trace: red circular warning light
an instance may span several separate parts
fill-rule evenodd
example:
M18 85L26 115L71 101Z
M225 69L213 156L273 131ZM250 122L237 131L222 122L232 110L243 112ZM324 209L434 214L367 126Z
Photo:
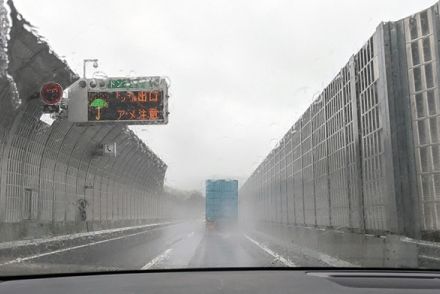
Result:
M59 103L62 97L63 91L63 89L61 85L57 83L53 82L49 82L45 84L44 84L41 89L40 91L40 95L43 102L48 105L54 105Z

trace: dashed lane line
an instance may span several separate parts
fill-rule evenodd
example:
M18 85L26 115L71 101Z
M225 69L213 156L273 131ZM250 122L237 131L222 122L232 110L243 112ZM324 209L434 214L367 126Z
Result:
M141 268L143 270L144 270L148 269L157 264L161 262L167 258L172 251L171 247L159 255L153 259L148 263Z
M170 254L173 250L172 248L169 248L154 258L140 269L144 270L149 269L155 265L160 263L168 258ZM183 238L178 241L179 242L192 237L193 235L194 237L194 232L192 232L188 234Z

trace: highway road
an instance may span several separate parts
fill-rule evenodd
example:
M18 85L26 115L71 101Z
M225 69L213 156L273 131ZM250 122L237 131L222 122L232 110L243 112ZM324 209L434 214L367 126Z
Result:
M149 228L133 233L124 234L120 236L101 239L87 238L87 241L80 244L68 245L60 249L52 250L48 249L41 253L26 254L9 260L1 260L0 265L0 274L28 273L73 272L145 269L217 267L259 267L312 266L325 265L318 261L298 255L294 256L287 256L275 251L268 240L257 239L251 232L245 232L241 230L227 231L207 230L204 221L192 221L157 227Z

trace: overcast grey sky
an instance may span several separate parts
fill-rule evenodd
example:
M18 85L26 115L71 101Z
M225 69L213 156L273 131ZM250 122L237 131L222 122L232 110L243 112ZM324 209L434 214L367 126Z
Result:
M82 59L87 58L98 58L101 71L110 76L164 75L171 79L170 121L168 125L133 127L135 131L169 166L165 184L181 189L201 189L207 177L225 177L245 180L276 144L293 123L297 120L313 99L372 34L380 21L397 20L435 4L435 0L376 0L276 1L236 0L232 1L180 0L135 1L87 0L56 1L52 0L14 0L18 10L33 24L52 47L77 73L82 74Z

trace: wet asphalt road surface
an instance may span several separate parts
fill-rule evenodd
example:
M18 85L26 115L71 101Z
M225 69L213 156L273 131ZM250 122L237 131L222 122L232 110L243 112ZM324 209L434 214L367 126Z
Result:
M61 272L81 272L147 269L218 267L258 267L307 266L309 261L297 255L293 258L280 255L270 248L270 243L264 240L257 240L251 233L238 230L216 230L208 229L203 221L191 221L162 227L148 228L143 231L98 241L88 240L88 243L77 246L66 247L61 250L28 256L23 256L25 260L13 259L10 264L0 263L0 274L6 274L27 273L31 274Z

